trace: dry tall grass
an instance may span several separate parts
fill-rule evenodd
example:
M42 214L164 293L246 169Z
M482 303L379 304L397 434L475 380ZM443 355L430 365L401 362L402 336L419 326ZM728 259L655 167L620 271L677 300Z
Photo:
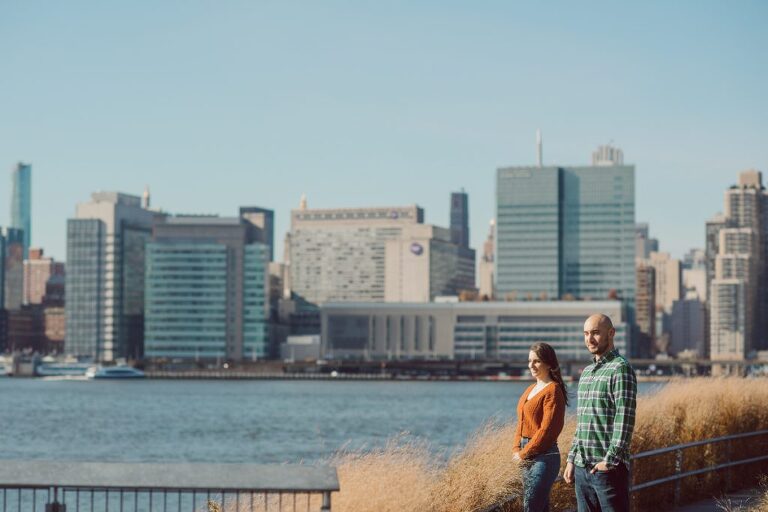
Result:
M511 447L515 425L490 423L473 435L463 449L451 455L446 463L438 462L426 445L410 443L398 438L382 449L338 454L331 461L338 469L341 491L332 496L333 510L341 512L467 512L495 503L503 496L519 496L521 489L519 468L512 458ZM697 378L670 382L656 393L639 398L632 453L718 436L768 429L768 379L719 379ZM685 481L681 489L681 502L719 494L730 482L734 487L756 485L757 477L766 471L766 463L738 468L738 481L724 472L695 477ZM764 437L724 445L709 445L684 451L683 470L696 469L724 461L728 448L735 460L768 453L768 439ZM674 456L664 455L637 461L633 467L634 482L639 483L670 475L674 469ZM633 496L633 510L667 510L674 494L674 487L667 485L645 490ZM552 510L562 510L575 507L572 487L559 482L552 492ZM575 429L575 418L569 418L559 440L563 464ZM509 511L521 510L518 499L504 507ZM510 407L514 407L518 397L510 396Z

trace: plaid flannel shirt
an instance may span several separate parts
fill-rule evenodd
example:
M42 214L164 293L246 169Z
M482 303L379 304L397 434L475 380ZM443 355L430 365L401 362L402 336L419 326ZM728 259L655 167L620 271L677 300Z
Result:
M629 468L630 446L635 420L637 383L634 371L625 358L615 349L607 353L585 368L580 378L578 387L577 426L572 445L567 460L581 467L590 467L602 461L613 467L622 461Z

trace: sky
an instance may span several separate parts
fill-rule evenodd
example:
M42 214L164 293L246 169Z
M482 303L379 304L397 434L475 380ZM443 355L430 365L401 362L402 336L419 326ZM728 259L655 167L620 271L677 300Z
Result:
M261 206L276 210L276 255L279 260L290 213L305 192L310 208L420 204L426 210L426 222L448 226L450 192L464 189L469 195L472 245L480 250L495 208L495 176L497 167L535 164L535 131L542 129L545 165L589 165L593 149L609 142L623 149L626 163L636 165L636 221L648 222L662 249L680 257L691 248L704 246L704 222L723 208L723 192L745 168L768 170L768 3L761 1L596 2L592 1L321 1L42 1L0 0L0 170L0 226L10 222L11 170L18 160L33 164L33 243L61 261L66 257L66 219L96 190L114 190L139 195L148 184L154 205L170 212L236 215L239 206Z

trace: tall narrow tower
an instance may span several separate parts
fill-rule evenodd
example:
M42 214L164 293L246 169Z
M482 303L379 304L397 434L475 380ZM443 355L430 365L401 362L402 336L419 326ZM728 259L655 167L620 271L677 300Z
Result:
M28 251L31 241L31 165L19 162L12 172L11 222L11 227L16 229L23 230L23 239L22 243L25 260L28 256Z
M453 242L462 247L469 247L469 222L468 195L463 189L459 192L455 192L451 193L450 213L450 223L451 237Z

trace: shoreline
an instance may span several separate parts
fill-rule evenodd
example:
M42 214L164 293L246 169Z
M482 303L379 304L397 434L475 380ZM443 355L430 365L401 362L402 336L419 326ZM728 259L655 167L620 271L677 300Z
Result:
M531 376L452 376L426 375L420 376L383 374L311 373L261 373L230 371L206 371L172 372L153 370L145 371L147 379L154 380L271 380L318 380L341 381L415 381L464 382L532 382ZM682 376L637 376L637 382L665 382L677 378L686 378ZM578 382L578 379L571 377L564 377L565 382Z

